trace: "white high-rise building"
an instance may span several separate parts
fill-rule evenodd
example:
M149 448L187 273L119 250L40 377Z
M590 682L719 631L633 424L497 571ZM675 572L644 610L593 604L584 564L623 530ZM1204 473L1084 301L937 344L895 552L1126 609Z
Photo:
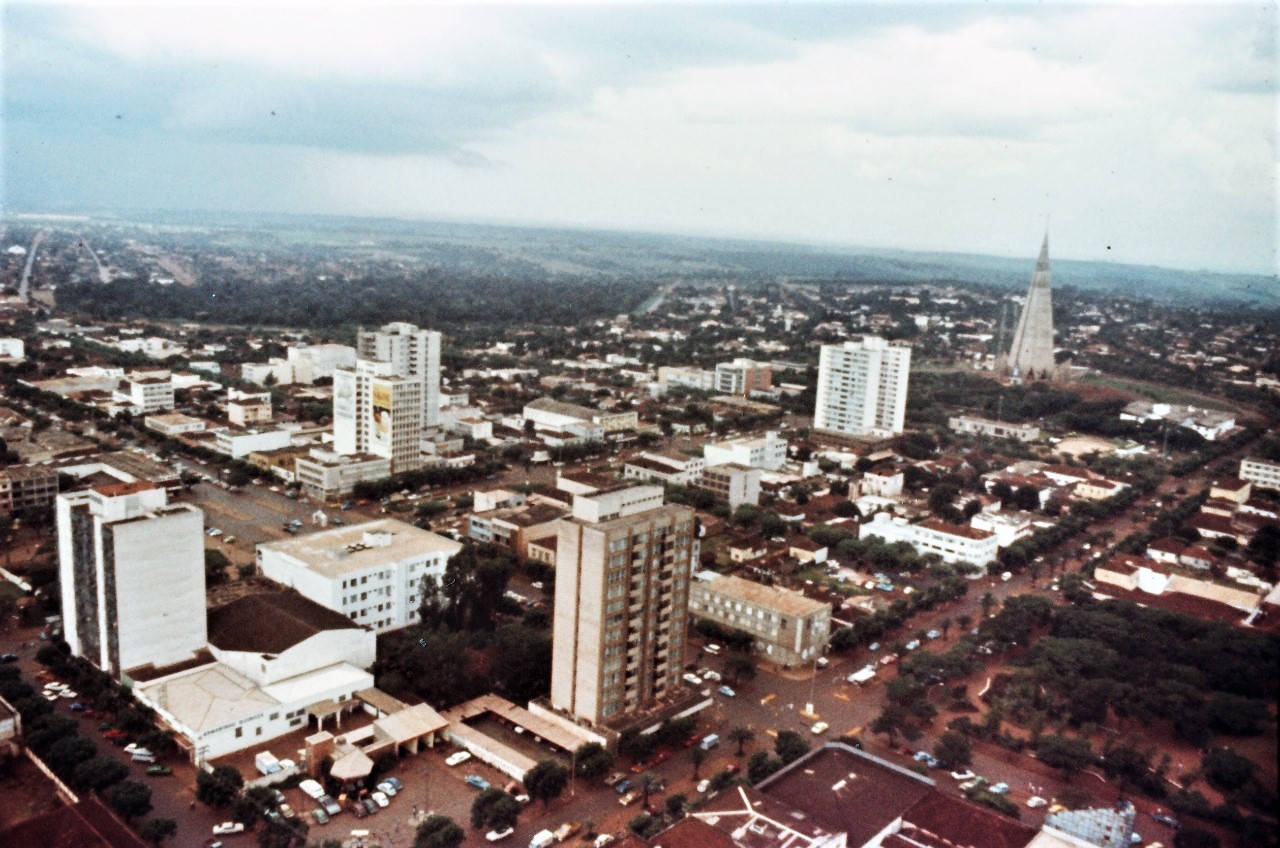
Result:
M418 378L421 382L422 426L427 428L439 426L440 390L440 362L441 334L435 331L423 330L412 324L401 322L391 322L374 331L359 330L356 349L359 359L372 360L391 364L391 373L405 377Z
M75 655L84 657L113 676L147 665L162 667L188 660L207 645L202 510L187 504L168 505L166 491L148 482L107 484L58 496L56 505L64 636Z
M824 345L821 349L814 424L815 429L850 435L885 436L903 432L911 353L910 346L889 343L881 337L865 336L860 339L837 345Z
M421 453L423 380L394 371L391 362L358 359L354 369L337 369L333 372L334 450L342 455L367 454L388 459L393 474L416 469L422 465Z

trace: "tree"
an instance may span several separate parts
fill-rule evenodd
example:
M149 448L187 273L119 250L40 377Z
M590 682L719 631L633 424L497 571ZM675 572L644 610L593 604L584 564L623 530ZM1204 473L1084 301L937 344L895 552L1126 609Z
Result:
M674 820L684 817L687 798L683 793L675 793L665 798L665 810L668 817Z
M208 806L223 807L229 804L235 799L244 783L243 778L238 770L230 766L218 766L211 772L200 771L197 775L196 784L196 793L197 799Z
M150 788L136 781L126 780L113 787L109 796L110 805L127 822L139 816L144 815L152 809Z
M695 781L699 779L699 774L701 766L709 757L709 752L700 745L695 745L690 752L691 760L693 764L693 778Z
M617 761L614 755L597 742L591 742L583 745L578 748L575 755L576 772L577 776L589 780L604 776L613 768Z
M156 754L162 756L177 751L177 745L171 733L157 729L150 731L139 736L136 741L139 746L146 748Z
M1235 753L1228 748L1210 748L1204 756L1201 764L1205 777L1209 784L1220 791L1229 792L1240 788L1250 780L1256 767L1252 761Z
M569 774L566 768L554 760L545 760L538 763L526 773L523 782L531 799L540 800L547 804L562 793L568 782Z
M177 832L177 821L171 818L155 817L143 822L138 829L138 833L141 838L149 842L154 846L159 846L164 840Z
M228 557L220 551L213 549L207 549L204 556L205 562L205 585L211 587L226 583L227 577L226 569L230 564Z
M74 734L57 740L43 753L42 757L50 768L60 775L70 776L78 766L94 758L96 753L96 747L88 740Z
M969 765L972 759L971 742L963 735L950 730L940 736L934 750L936 758L942 762L944 766L954 769Z
M997 603L994 595L991 591L987 591L979 598L979 602L982 607L984 618L990 615L990 609Z
M434 814L427 817L419 827L412 848L458 848L465 839L465 831L448 816Z
M129 768L123 763L109 757L96 757L76 765L72 775L72 784L79 788L97 791L101 791L125 779L129 774Z
M789 730L782 730L778 735L775 741L775 752L781 760L784 765L789 764L803 756L810 750L810 744L802 735L795 731Z
M1087 740L1050 735L1040 736L1036 746L1036 757L1048 765L1061 769L1065 779L1069 778L1094 762L1095 757Z
M727 740L738 745L736 755L740 757L743 755L745 745L755 739L755 732L748 727L744 726L736 726L727 733Z
M474 800L471 809L471 823L474 828L490 828L494 830L501 830L514 826L521 808L518 802L507 792L492 787L481 792Z
M944 617L938 622L944 639L948 637L949 630L953 623L951 617Z
M658 778L652 773L646 772L639 777L636 782L636 788L640 790L642 794L642 805L647 809L649 806L650 797L652 793L658 791L660 784Z
M749 780L753 784L757 784L783 767L782 761L776 757L772 757L765 751L757 751L748 761L747 771Z
M300 848L304 845L309 829L305 821L298 819L283 820L273 819L268 819L264 827L258 829L256 838L259 848Z
M742 654L734 653L727 656L724 663L724 671L735 686L744 680L751 680L756 676L757 670L755 663L750 657Z

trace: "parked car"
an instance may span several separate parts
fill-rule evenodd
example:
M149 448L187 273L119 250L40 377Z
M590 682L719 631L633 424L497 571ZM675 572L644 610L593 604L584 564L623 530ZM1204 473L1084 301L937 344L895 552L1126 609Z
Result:
M687 673L682 676L683 680L693 686L700 686L703 682L701 678L691 673Z
M703 651L712 655L718 655L722 649L720 645L712 643L704 646Z
M619 804L623 806L628 806L641 798L642 793L638 790L633 789L623 794L619 800Z
M613 786L626 779L625 773L620 772L616 772L610 775L604 780L606 786Z
M581 823L574 821L564 823L558 828L554 832L557 842L563 842L581 831L582 827Z
M978 788L986 784L987 780L984 778L976 775L975 777L961 784L959 787L962 791L970 791Z
M327 824L331 819L324 809L317 808L311 811L311 813L317 825L322 825Z
M490 788L490 783L484 777L472 774L466 776L465 781L467 784L481 791L483 791Z
M961 781L967 781L972 779L975 777L975 773L967 769L963 771L954 771L949 774L954 780Z
M387 781L382 781L377 784L376 789L389 797L393 797L398 793L394 785Z
M1045 806L1048 804L1047 800L1039 796L1031 796L1026 802L1027 807L1034 809Z
M631 779L624 779L614 785L614 790L620 795L624 794L631 790L633 786Z
M812 733L815 735L820 735L826 732L829 728L829 724L824 721L819 721L810 728Z
M167 776L172 774L172 770L170 767L163 765L153 765L146 769L146 774L150 776Z
M510 836L514 831L514 827L508 827L501 830L492 830L486 833L485 839L490 842L496 842L504 839Z
M298 787L304 794L313 799L318 799L325 795L324 789L317 781L310 779L305 779L300 782Z
M700 673L703 680L711 682L718 682L722 679L719 673L711 669L702 669Z
M1169 827L1176 829L1180 828L1180 822L1176 819L1162 812L1157 812L1152 814L1151 815L1152 819L1159 823L1163 824Z
M381 808L385 808L389 806L389 798L383 791L375 791L371 793L370 798Z
M10 663L17 662L19 658L16 654L10 653L6 653L0 656L0 663Z
M325 794L316 800L322 807L329 816L334 816L340 814L342 810L341 806L330 796Z
M451 755L445 759L445 764L451 767L456 766L471 759L472 757L471 753L467 751L458 751Z
M919 648L920 644L919 640L915 640L913 639L904 646L907 651L913 651Z
M720 694L726 697L731 698L736 697L736 693L733 689L726 685L722 685L718 690Z
M1001 795L1009 793L1009 787L1005 782L1000 782L990 787L989 792L993 794Z
M369 814L373 814L378 812L380 808L380 805L370 797L361 798L361 803Z
M73 712L82 712L86 710L86 706L82 703L77 701L72 703L69 708Z
M699 793L703 793L707 792L711 784L710 780L704 778L697 783L696 790Z
M348 809L358 820L368 816L369 812L359 800L351 800L348 804Z
M230 821L212 826L212 832L215 836L242 833L245 828L244 824L239 822Z
M403 791L404 787L401 781L397 777L391 776L384 779L383 783L389 785L398 793ZM380 784L379 788L382 788Z

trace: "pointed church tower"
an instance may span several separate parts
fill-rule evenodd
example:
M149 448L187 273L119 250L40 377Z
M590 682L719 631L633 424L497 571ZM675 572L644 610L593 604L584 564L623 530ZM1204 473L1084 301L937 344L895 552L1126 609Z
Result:
M1007 364L1015 375L1027 380L1036 379L1048 379L1054 375L1056 367L1053 351L1054 337L1048 251L1048 236L1046 232L1037 264L1033 274L1025 305L1019 318L1008 355Z

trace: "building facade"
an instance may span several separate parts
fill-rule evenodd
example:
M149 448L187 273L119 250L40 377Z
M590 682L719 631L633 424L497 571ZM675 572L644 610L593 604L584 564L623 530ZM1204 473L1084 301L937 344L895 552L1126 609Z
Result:
M0 469L0 513L16 513L28 510L46 510L53 505L59 493L59 474L57 469L49 466L10 466Z
M1239 472L1240 479L1250 482L1257 487L1264 489L1280 490L1280 463L1256 457L1248 457L1241 461Z
M949 419L949 428L954 432L982 435L997 438L1007 438L1022 442L1033 442L1039 439L1040 431L1038 427L1031 425L1009 423L973 416L954 416Z
M404 375L394 371L392 363L359 358L353 370L337 369L333 373L334 449L339 454L369 454L388 459L393 474L416 469L422 466L421 448L423 421L422 399L423 381L417 377Z
M786 667L812 662L824 653L830 636L832 606L798 594L737 577L710 573L704 580L700 574L692 584L690 595L690 615L707 619L725 627L742 630L755 637L757 650L769 661Z
M307 456L297 457L293 463L293 479L299 483L304 493L312 497L324 500L350 494L357 483L378 480L390 476L390 462L387 458L366 454L343 455L313 448Z
M891 344L881 337L866 336L859 340L821 347L814 425L816 429L852 436L885 436L903 432L911 353L910 346Z
M705 444L703 450L707 466L735 463L740 465L774 471L781 469L786 462L788 445L787 440L780 438L777 432L767 432L764 437L737 439Z
M443 580L448 560L461 549L460 543L396 520L386 519L259 545L256 552L259 571L269 579L294 590L314 602L378 633L417 623L424 595Z
M710 492L718 498L726 501L731 511L744 504L758 505L761 491L762 470L735 463L708 466L693 483L693 487Z
M678 687L683 667L691 565L697 554L692 508L664 504L661 486L632 485L575 496L572 517L562 522L557 536L551 707L585 724L594 725L630 715L665 698Z
M772 369L768 363L761 363L745 358L736 358L732 362L717 364L714 374L714 389L720 393L750 397L753 392L769 390L772 386Z
M889 543L908 542L922 555L935 554L948 563L965 562L985 567L995 561L999 543L994 532L953 524L936 519L928 519L918 524L910 524L902 519L890 517L886 512L876 513L871 521L863 523L858 531L860 540L875 536Z
M420 384L419 394L421 411L420 426L428 429L439 425L441 371L440 364L441 334L435 331L423 330L412 324L401 322L391 322L373 331L359 330L357 337L356 351L359 359L388 363L389 373L417 380Z
M1048 236L1046 232L1024 306L1019 317L1007 359L1008 368L1016 379L1049 379L1054 375L1056 367L1054 355L1054 331L1051 296L1051 277L1048 252Z
M57 525L64 636L74 655L82 656L114 677L141 666L164 666L189 659L206 644L203 512L190 505L168 505L165 491L148 482L103 485L57 497Z

